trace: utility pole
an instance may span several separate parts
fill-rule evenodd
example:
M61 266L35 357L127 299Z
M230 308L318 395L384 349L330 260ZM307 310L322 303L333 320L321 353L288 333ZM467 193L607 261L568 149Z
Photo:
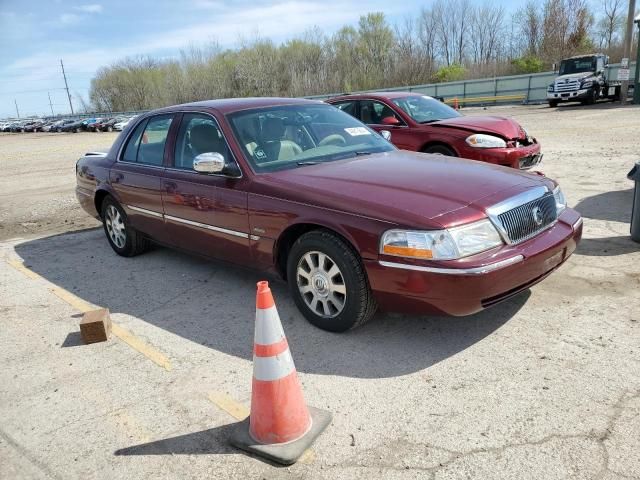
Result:
M67 93L68 98L71 112L72 115L74 115L74 112L71 97L69 90L66 76L62 59L60 61L63 75L65 84L65 88ZM635 0L631 0L634 1L635 3Z
M49 104L50 104L51 112L52 116L54 116L54 113L51 99L50 94L50 92L48 92Z
M624 44L624 49L623 58L629 59L631 50L631 46L633 37L633 32L635 9L636 0L629 0L629 7L627 20L625 37ZM629 81L625 80L626 81L622 81L621 90L621 104L626 104L627 100ZM635 66L638 68L638 65Z
M15 105L16 109L17 117L19 120L20 116L18 108L17 100L15 98L14 100Z

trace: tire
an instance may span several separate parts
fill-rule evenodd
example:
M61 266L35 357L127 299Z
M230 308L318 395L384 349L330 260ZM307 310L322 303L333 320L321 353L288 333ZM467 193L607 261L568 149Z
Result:
M556 101L549 101L548 103L550 108L556 108L558 106L558 102Z
M103 221L103 228L108 241L113 250L119 255L125 257L133 257L149 249L150 245L149 240L131 226L123 209L113 197L107 196L103 201L101 209L101 217Z
M61 128L57 128L57 132L60 133L62 132L62 129Z
M80 131L80 129L76 127L76 128L73 129L73 133L79 133Z
M109 133L113 131L113 127L112 126L108 126L107 128L107 132L109 132Z
M364 268L359 257L348 244L331 232L324 230L314 230L303 235L292 245L287 262L287 275L290 291L298 308L310 323L321 329L334 332L343 332L361 326L371 319L377 308L377 304L372 294ZM316 281L321 286L321 290L315 288ZM333 277L328 275L333 271ZM324 313L319 313L320 308Z
M447 156L457 157L456 153L448 147L444 145L433 145L429 146L422 150L424 152L422 153L437 154Z

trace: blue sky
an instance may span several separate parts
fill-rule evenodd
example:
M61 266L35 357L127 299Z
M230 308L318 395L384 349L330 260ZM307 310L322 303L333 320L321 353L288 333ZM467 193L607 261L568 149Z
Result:
M15 116L14 98L17 102L21 116L51 113L47 93L51 94L54 113L69 113L69 107L59 63L63 58L72 96L80 95L87 98L90 80L98 68L130 55L149 54L158 57L171 57L177 55L180 48L216 41L223 47L236 47L242 38L267 37L280 42L316 26L329 34L346 24L356 24L360 15L373 11L383 11L391 22L398 22L431 2L423 0L371 0L364 2L356 0L317 0L307 1L285 0L243 0L235 1L203 0L155 1L151 0L67 1L62 0L34 1L0 0L0 117ZM498 0L511 10L525 0ZM74 107L80 104L74 99Z

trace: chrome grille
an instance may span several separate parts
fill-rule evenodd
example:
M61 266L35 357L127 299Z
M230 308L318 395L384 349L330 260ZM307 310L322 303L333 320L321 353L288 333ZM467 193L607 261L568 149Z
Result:
M512 244L519 243L531 238L547 228L557 220L556 202L553 193L549 193L541 197L500 214L497 217Z
M579 81L574 79L575 80L564 80L556 81L554 87L554 92L565 92L574 91L579 89Z

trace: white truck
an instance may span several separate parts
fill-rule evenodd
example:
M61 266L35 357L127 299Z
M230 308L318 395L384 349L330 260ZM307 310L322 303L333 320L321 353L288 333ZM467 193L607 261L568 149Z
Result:
M621 82L607 78L609 57L601 53L576 56L564 59L560 62L559 75L547 89L547 101L550 107L555 107L561 102L580 102L584 104L592 104L601 99L608 99L615 100L620 98Z

